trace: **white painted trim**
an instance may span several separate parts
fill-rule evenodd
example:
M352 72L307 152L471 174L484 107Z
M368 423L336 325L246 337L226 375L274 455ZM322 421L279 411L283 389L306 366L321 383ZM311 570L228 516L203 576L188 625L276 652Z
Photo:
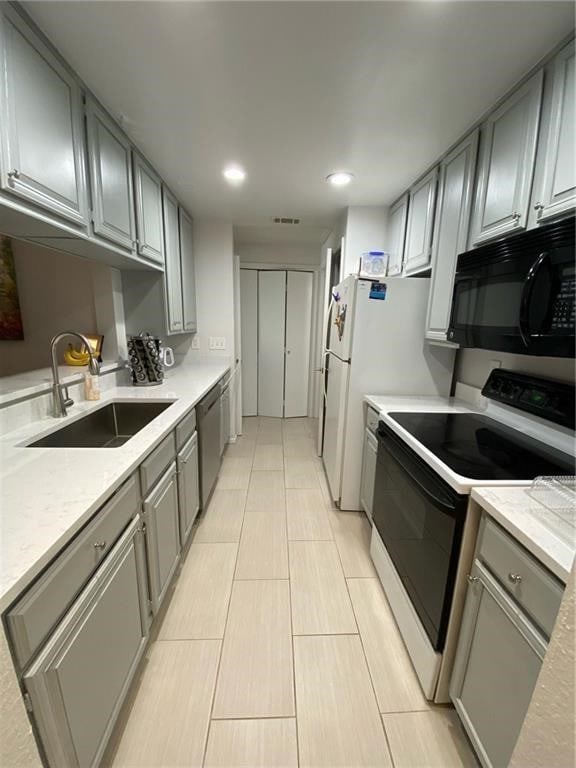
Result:
M377 531L373 526L372 531L370 553L387 598L425 696L429 700L433 700L442 658L441 654L435 651L417 615Z

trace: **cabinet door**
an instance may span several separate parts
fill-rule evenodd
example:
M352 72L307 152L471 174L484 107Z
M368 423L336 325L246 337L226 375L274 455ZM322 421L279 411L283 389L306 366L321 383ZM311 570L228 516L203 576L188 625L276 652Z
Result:
M59 216L80 225L87 225L87 205L83 132L83 109L79 84L53 53L32 31L16 11L5 5L0 14L0 52L2 76L0 87L0 111L2 115L0 187Z
M176 463L174 461L167 471L144 502L144 517L146 524L146 537L151 601L153 613L157 612L164 598L172 576L178 563L180 550L178 496Z
M387 276L399 275L402 271L406 230L406 225L408 209L408 195L406 194L390 209L389 220L389 245L388 249L389 257Z
M472 581L468 591L450 691L455 706L483 765L499 768L508 764L528 708L546 649L544 641L519 610L507 597L497 582L477 560L471 574Z
M436 195L438 170L436 167L410 190L410 196L404 260L404 271L409 274L428 268L430 264Z
M376 470L377 452L378 444L376 439L369 429L365 429L365 436L363 456L361 488L361 503L370 520L372 520L372 511Z
M488 119L482 129L481 154L475 200L473 245L519 230L525 229L527 224L529 200L534 169L542 90L543 72L539 71L498 108Z
M24 682L31 699L34 717L50 768L75 767L84 768L98 764L145 645L147 626L143 619L146 609L142 596L146 586L141 582L145 577L139 566L137 550L141 543L140 524L137 518L129 527L112 552L102 570L92 580L60 624L37 660L24 677Z
M426 338L438 341L446 341L451 309L453 286L458 254L466 250L471 207L474 175L476 164L479 133L477 129L443 160L440 167L439 194L432 251L432 274L427 315Z
M537 201L536 206L539 221L545 221L555 216L572 210L576 205L576 178L575 137L576 133L575 104L575 44L573 40L558 56L555 62L553 81L553 90L549 129L545 146L545 166L541 200Z
M131 167L131 147L128 140L111 119L93 99L87 98L87 124L93 223L95 233L131 251L135 246L134 227L134 209Z
M183 317L185 331L194 332L197 330L196 314L196 297L193 244L192 235L192 221L181 207L179 209L180 237L181 267L182 275Z
M179 502L180 540L182 547L187 540L200 507L198 465L198 445L197 432L195 432L178 454L178 480Z
M136 227L137 237L136 244L138 254L155 262L164 265L164 245L162 211L162 187L160 179L149 165L138 154L133 153L134 182L136 209Z
M163 191L163 207L165 254L165 283L167 324L169 333L181 333L183 329L183 301L178 211L178 205L176 199L164 186Z

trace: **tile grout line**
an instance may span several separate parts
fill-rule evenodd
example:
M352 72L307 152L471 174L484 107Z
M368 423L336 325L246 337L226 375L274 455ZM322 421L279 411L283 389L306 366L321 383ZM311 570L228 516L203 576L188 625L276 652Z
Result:
M226 619L224 625L224 631L221 641L218 662L213 689L207 730L204 745L202 760L202 766L204 766L206 759L209 739L212 725L216 690L218 686L222 658L228 622L234 582L234 577L240 549L240 544L244 523L248 493L248 489L244 498L244 507L242 519L242 523L236 552L236 556L232 578L226 613Z

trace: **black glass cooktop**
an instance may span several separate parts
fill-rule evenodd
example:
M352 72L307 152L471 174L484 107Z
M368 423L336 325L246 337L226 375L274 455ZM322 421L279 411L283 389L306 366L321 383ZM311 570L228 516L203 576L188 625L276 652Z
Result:
M404 428L455 472L464 477L476 479L515 480L530 480L540 475L576 475L576 463L573 457L485 416L472 414L432 413L412 413L389 413L390 417Z

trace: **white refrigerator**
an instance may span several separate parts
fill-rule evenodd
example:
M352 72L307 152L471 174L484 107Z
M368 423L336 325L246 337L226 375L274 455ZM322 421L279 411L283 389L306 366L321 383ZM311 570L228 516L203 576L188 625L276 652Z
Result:
M449 396L451 386L455 351L451 348L428 344L424 339L425 318L430 282L429 278L385 278L379 283L350 276L333 289L333 299L329 321L328 344L325 354L326 383L324 416L323 461L332 498L344 510L359 510L364 427L363 396L367 394L432 395Z

